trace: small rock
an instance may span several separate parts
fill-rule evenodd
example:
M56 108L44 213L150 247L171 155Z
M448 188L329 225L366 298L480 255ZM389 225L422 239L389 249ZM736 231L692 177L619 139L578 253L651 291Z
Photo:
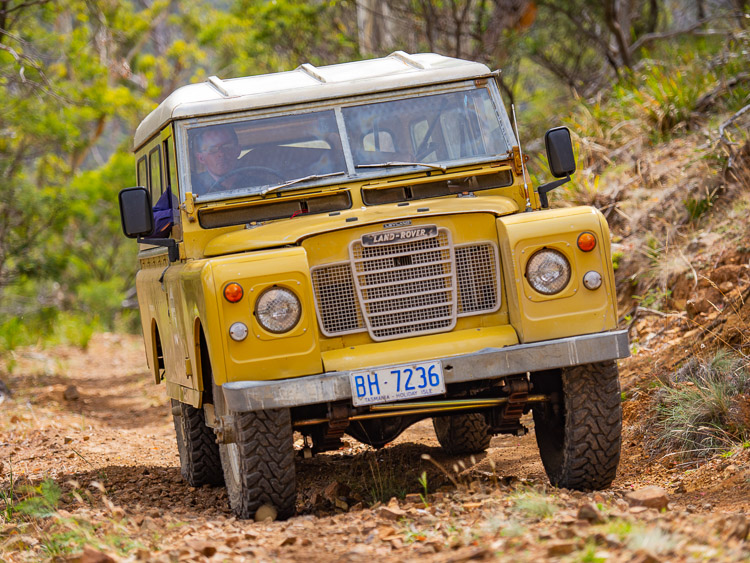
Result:
M347 511L349 507L347 502L342 498L337 496L334 500L334 506L339 509L346 511Z
M666 490L660 487L653 486L649 486L631 492L626 495L626 499L632 507L642 506L649 508L654 508L658 510L666 509L668 506L668 498Z
M648 509L647 507L643 506L634 506L629 509L630 514L641 514L647 511Z
M410 493L405 496L404 502L412 504L418 504L422 503L422 499L420 494L414 493Z
M80 398L80 394L75 385L69 385L63 392L63 399L66 401L75 401Z
M364 508L364 503L360 501L350 507L349 510L351 512L355 512L362 511Z
M578 519L585 520L592 523L600 523L604 521L600 512L595 505L590 503L586 503L581 506L578 511L577 515Z
M734 287L734 284L730 281L726 281L718 285L720 291L725 294L729 293Z
M396 507L387 507L383 506L378 509L376 513L380 518L393 521L397 521L402 518L406 516L406 512Z
M629 563L660 563L661 560L655 555L649 551L644 549L640 549L634 553L632 558L629 561Z
M217 548L212 544L207 542L199 541L191 541L186 543L188 546L197 552L209 558L213 556L217 552Z
M750 522L745 515L741 514L728 515L719 525L721 531L723 539L735 539L741 541L745 540L750 532Z
M731 464L726 467L725 471L730 474L736 473L738 469L738 466L734 464Z
M350 488L346 485L337 481L334 481L327 486L323 491L323 495L327 500L333 504L335 504L335 500L340 497L346 497L350 492Z
M686 311L688 315L688 318L693 318L701 313L706 313L713 309L712 305L707 299L703 298L695 298L693 299L689 299L686 303Z
M287 537L283 539L279 545L279 547L291 546L295 544L297 540L297 536L287 536Z
M115 563L115 559L108 555L89 546L84 546L83 553L80 558L80 563Z
M547 557L555 557L567 555L574 552L577 548L577 542L573 541L558 541L547 544Z
M64 444L70 444L72 441L73 443L73 438L68 436L65 436L64 439Z
M256 522L273 521L276 519L278 514L276 509L272 505L264 504L257 510L254 518Z

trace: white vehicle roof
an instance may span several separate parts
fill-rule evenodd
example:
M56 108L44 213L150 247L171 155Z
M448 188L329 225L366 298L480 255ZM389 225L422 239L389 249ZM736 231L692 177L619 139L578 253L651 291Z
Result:
M486 76L491 72L484 64L429 53L409 55L398 50L387 57L320 67L304 64L292 71L223 80L213 76L204 82L181 87L171 94L141 122L135 133L134 146L136 150L173 119L212 115L254 108L270 107L353 95Z

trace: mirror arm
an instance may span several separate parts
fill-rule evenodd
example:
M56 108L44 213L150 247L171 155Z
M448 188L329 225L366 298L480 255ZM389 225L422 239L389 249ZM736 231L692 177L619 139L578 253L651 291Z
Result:
M154 245L155 246L168 247L168 256L170 262L175 262L179 260L179 250L176 241L172 239L150 238L145 238L139 237L137 240L138 243Z
M542 208L547 209L549 208L549 204L547 196L547 193L560 186L570 181L571 179L570 175L565 176L567 177L561 179L550 182L539 186L537 190Z

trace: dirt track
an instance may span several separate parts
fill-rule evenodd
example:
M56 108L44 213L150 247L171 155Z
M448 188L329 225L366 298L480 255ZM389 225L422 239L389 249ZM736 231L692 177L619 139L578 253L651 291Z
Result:
M750 555L742 536L744 518L726 515L750 511L750 475L747 451L688 473L647 458L626 423L623 456L617 480L609 491L591 494L554 490L542 494L548 487L532 433L522 438L503 436L494 438L487 456L476 460L443 457L428 421L417 424L395 442L379 452L352 442L343 450L296 462L299 483L298 516L286 522L261 523L237 521L231 516L223 489L188 487L181 479L171 417L162 386L154 386L146 369L139 338L97 334L86 353L72 348L20 351L18 369L8 383L15 391L14 399L1 405L0 461L3 474L1 485L7 491L11 468L16 478L34 484L51 477L64 491L58 514L64 518L99 523L89 541L59 549L79 554L83 544L97 545L96 539L114 531L132 544L120 551L135 559L178 560L236 560L240 559L309 560L419 559L450 560L501 557L531 561L551 557L610 561L687 560L691 553L700 559L739 560ZM5 524L0 535L0 556L13 561L48 557L57 526L48 519L27 525L18 522ZM661 514L652 509L632 509L623 499L626 493L646 485L659 485L670 491L670 510ZM429 507L412 494L423 491L417 479L424 470L428 477ZM593 502L603 522L581 518L580 506ZM523 499L550 505L556 511L552 517L523 504ZM410 494L406 499L372 507L374 499ZM64 389L72 384L78 392L77 400L63 400ZM97 547L115 556L116 546L104 539ZM449 469L445 473L421 455L427 454ZM449 468L460 463L458 476Z

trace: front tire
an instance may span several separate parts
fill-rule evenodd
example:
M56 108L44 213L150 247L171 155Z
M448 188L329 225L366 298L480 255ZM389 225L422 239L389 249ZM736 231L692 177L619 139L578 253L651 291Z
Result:
M213 431L205 423L204 411L172 399L171 405L174 413L175 409L179 409L180 415L173 414L173 418L175 429L180 460L181 475L187 481L190 486L197 487L205 485L221 486L224 482L218 444Z
M452 455L459 455L484 453L490 445L491 436L490 429L484 416L480 413L467 413L433 418L433 425L438 441L445 452Z
M564 368L559 372L532 374L532 382L536 390L559 397L560 402L540 404L532 408L536 438L544 468L553 486L579 490L596 490L608 487L615 478L620 455L622 422L621 399L617 365L613 362L598 363Z
M245 413L233 413L235 442L220 445L221 458L230 506L236 516L243 519L252 518L263 504L270 504L275 508L280 519L288 518L295 513L296 497L296 483L292 425L289 408Z

